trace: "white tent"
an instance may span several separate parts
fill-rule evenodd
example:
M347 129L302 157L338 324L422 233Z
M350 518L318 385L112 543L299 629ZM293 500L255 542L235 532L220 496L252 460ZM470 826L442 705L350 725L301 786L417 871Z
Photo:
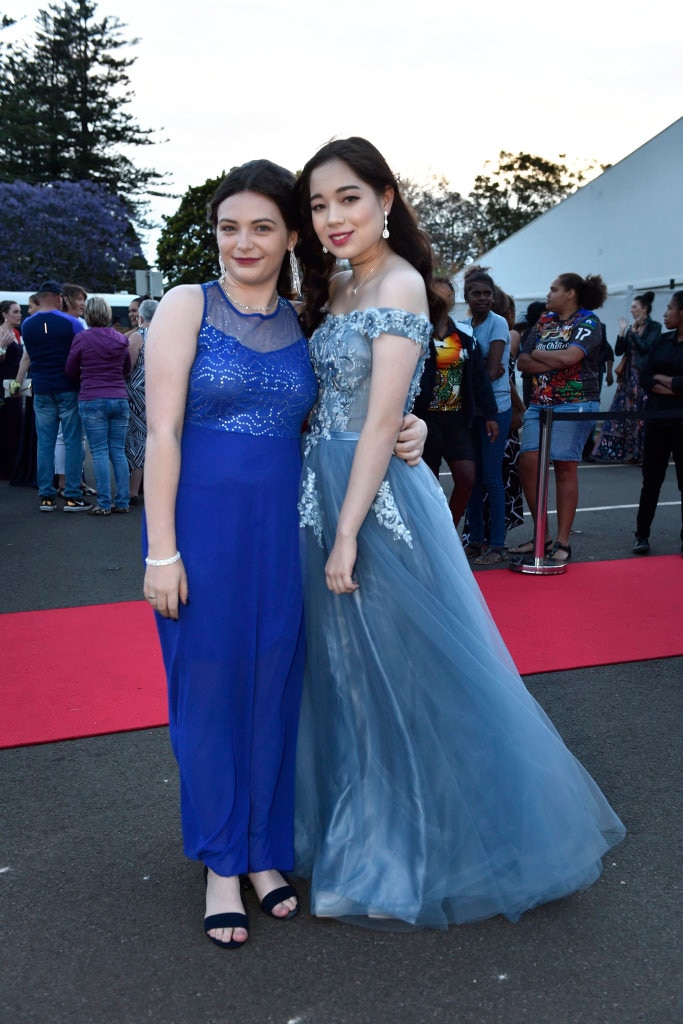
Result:
M619 316L628 316L632 297L650 289L656 293L652 317L660 322L673 289L683 289L683 249L679 233L683 218L683 117L568 198L483 255L478 262L489 267L496 283L515 298L518 318L522 318L529 301L544 300L550 283L559 273L600 274L607 284L609 298L599 314L607 329L608 339L614 344ZM461 271L454 280L458 300L463 296ZM464 302L456 303L456 316L464 316Z

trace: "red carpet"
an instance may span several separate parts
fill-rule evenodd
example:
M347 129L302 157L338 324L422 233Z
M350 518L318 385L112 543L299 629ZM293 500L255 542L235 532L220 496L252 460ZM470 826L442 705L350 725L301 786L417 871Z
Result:
M2 615L2 691L0 695L0 748L159 726L167 723L164 673L151 611L143 601ZM543 577L519 575L506 569L479 573L477 580L521 674L527 674L683 655L683 631L680 601L683 561L678 555L596 563L573 563L564 575Z

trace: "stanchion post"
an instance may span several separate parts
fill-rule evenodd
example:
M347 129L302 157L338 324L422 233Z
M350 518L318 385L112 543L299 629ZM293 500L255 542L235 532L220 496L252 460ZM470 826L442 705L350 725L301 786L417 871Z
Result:
M547 514L550 461L550 448L553 418L552 407L542 406L539 413L540 430L536 495L536 512L534 528L534 549L531 557L510 562L510 568L517 572L540 575L554 575L566 572L566 564L545 560L545 526Z

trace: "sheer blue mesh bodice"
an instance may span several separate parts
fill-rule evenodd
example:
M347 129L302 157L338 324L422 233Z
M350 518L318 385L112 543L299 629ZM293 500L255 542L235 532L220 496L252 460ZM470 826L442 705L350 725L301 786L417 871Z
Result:
M274 313L266 315L241 313L230 303L218 282L202 285L205 299L204 317L198 338L197 353L190 375L185 422L194 426L258 436L298 438L303 423L317 393L317 387L310 363L307 343L293 308L287 300L280 298Z

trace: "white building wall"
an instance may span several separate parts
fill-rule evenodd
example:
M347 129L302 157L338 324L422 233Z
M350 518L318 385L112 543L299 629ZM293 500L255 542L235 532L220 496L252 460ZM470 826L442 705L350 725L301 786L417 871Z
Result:
M607 283L609 298L599 313L612 343L616 337L618 317L628 315L633 296L649 289L656 293L652 316L660 322L673 288L683 288L683 248L680 243L679 227L683 220L683 117L634 152L480 258L481 265L489 266L496 283L515 298L519 317L530 301L545 298L549 284L560 272L599 273ZM464 315L462 272L454 279L457 300L456 315Z

